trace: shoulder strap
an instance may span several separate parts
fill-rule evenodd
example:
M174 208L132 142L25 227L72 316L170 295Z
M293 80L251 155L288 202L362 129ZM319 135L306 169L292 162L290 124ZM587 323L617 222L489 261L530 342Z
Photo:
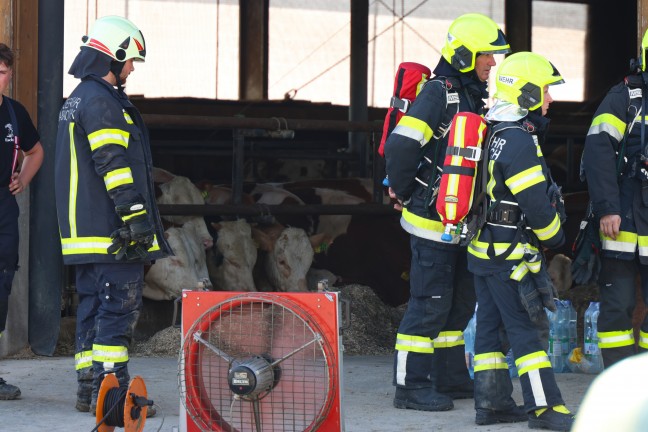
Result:
M13 174L16 170L18 161L19 145L19 127L14 109L10 98L3 96L3 103L6 103L8 110L13 130L14 138L14 142L12 160L12 166L11 173Z

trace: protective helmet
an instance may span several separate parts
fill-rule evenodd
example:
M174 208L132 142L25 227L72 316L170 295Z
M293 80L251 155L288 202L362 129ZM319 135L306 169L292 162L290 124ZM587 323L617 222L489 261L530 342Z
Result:
M480 54L503 54L512 51L502 31L494 21L485 15L473 13L460 16L453 21L449 28L445 44L441 52L446 61L461 72L468 72L474 69L476 56Z
M564 83L564 80L556 68L543 56L530 52L518 52L507 57L500 65L497 73L495 98L507 101L529 110L534 110L542 106L544 102L544 86Z
M124 62L129 59L137 61L145 61L146 49L144 38L140 30L130 21L122 17L116 16L105 16L96 21L88 35L82 38L83 43L81 47L86 46L97 50L104 53L113 59L119 62Z

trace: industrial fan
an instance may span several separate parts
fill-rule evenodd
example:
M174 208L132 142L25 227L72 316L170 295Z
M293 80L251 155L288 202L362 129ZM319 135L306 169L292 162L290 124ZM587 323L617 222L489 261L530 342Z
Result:
M321 431L332 432L344 430L341 402L341 381L340 306L337 292L299 293L256 293L184 291L182 301L183 340L179 364L179 386L182 403L181 430L188 432L220 431L229 432L260 432Z

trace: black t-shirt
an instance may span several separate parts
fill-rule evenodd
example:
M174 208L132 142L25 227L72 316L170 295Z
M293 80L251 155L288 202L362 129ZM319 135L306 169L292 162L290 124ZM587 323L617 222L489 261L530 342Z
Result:
M14 130L8 108L8 102L7 98L3 98L3 102L0 106L0 187L8 187L10 181L14 147ZM40 139L39 135L27 111L22 104L12 99L11 101L15 114L19 130L19 145L22 150L26 152L32 149Z

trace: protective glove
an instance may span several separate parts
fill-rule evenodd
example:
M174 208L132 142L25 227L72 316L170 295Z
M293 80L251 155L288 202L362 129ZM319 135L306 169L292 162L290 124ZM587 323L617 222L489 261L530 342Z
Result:
M543 308L546 308L553 312L556 312L556 305L554 300L557 296L557 292L544 265L537 273L528 272L518 284L518 292L522 305L527 311L531 319L536 325L540 325L544 323L546 315Z
M557 291L545 266L544 263L541 269L538 273L531 273L530 275L538 292L543 306L553 312L557 310L554 299L557 298Z
M119 205L115 209L117 213L124 221L124 225L111 233L112 244L108 247L107 252L111 254L116 253L115 259L119 261L124 260L129 261L146 259L148 249L153 245L154 235L154 228L148 219L144 205L140 202L136 202L123 205Z
M565 224L567 217L564 200L561 187L552 181L548 188L547 192L551 205L555 208L560 220L561 224Z
M572 248L572 256L573 258L571 268L573 281L577 284L584 285L592 283L597 280L600 269L600 262L599 251L601 246L598 229L598 222L590 213L586 218L581 221L580 229Z

